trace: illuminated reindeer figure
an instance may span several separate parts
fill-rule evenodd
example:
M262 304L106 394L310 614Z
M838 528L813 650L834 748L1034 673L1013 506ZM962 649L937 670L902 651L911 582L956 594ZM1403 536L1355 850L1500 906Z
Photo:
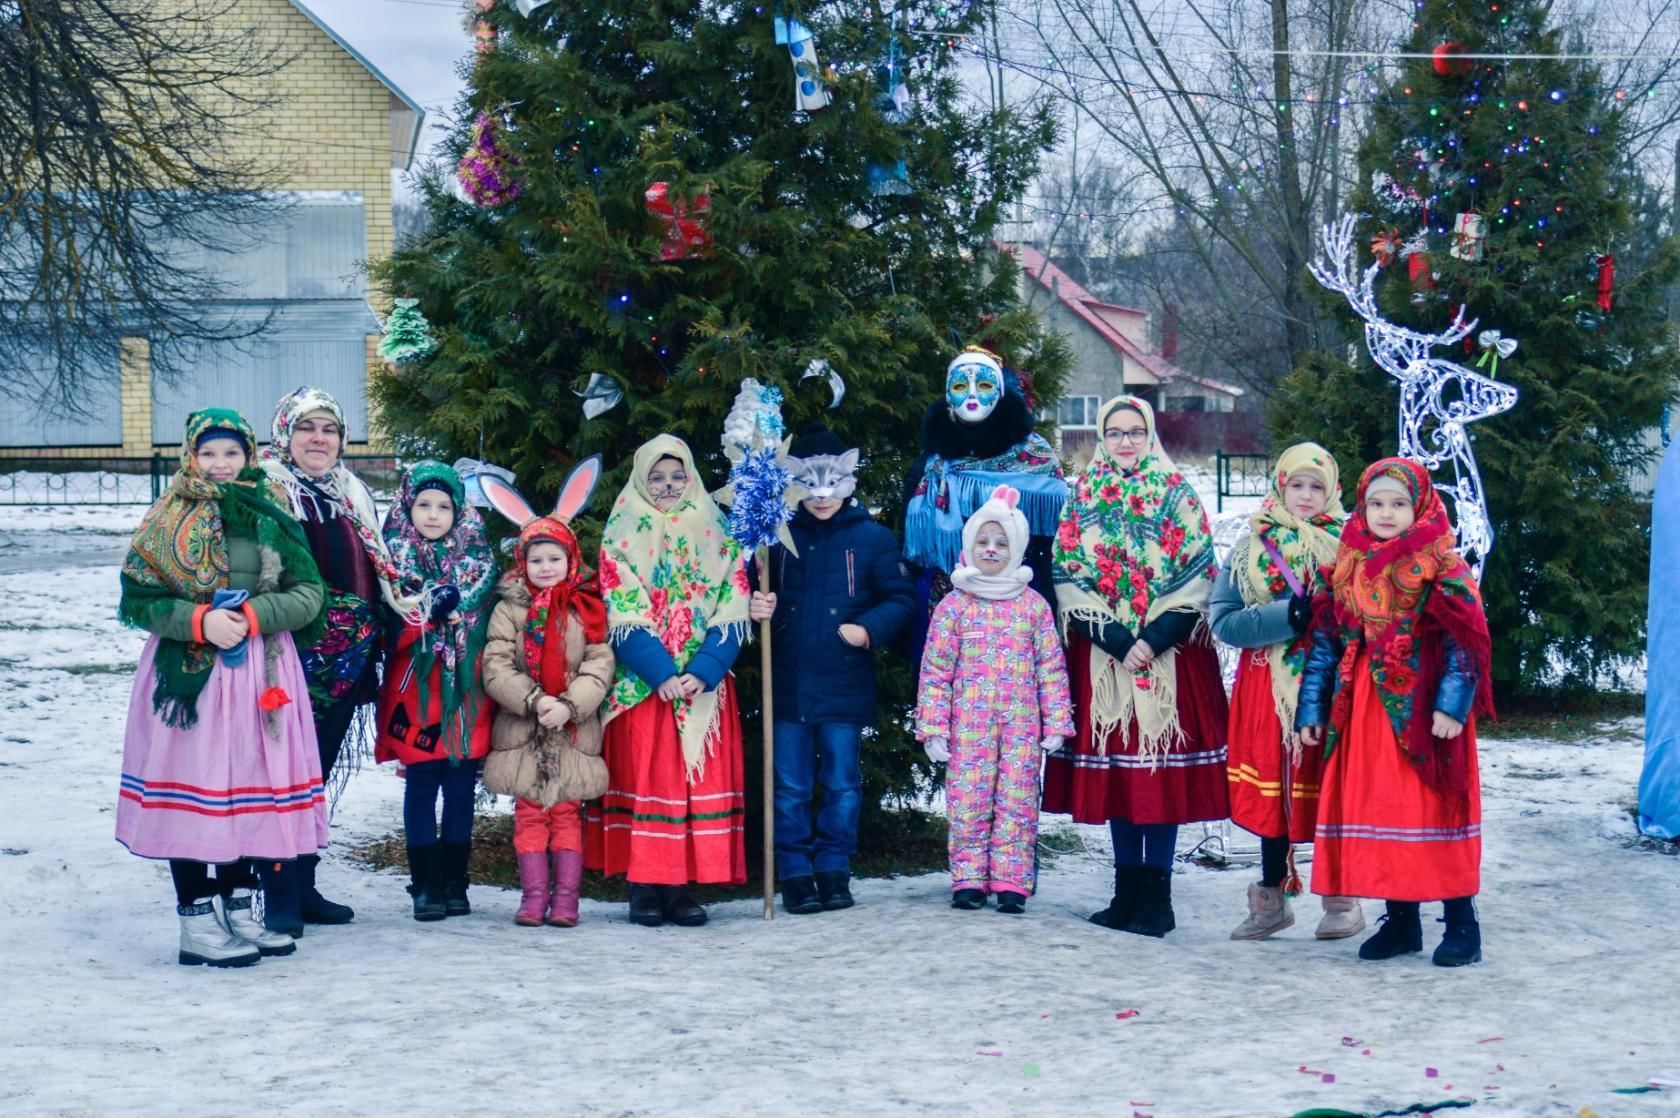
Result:
M1454 481L1437 484L1437 489L1449 497L1460 549L1478 577L1494 540L1478 469L1464 425L1508 411L1518 399L1517 389L1430 354L1437 347L1454 345L1470 335L1477 321L1464 322L1462 307L1446 331L1428 335L1385 321L1378 309L1372 286L1381 263L1373 263L1360 276L1354 273L1354 214L1322 230L1327 260L1309 265L1313 275L1323 286L1343 294L1365 324L1365 342L1375 363L1400 383L1398 454L1418 461L1434 472L1450 460ZM1499 356L1508 356L1516 344L1507 338L1498 347Z

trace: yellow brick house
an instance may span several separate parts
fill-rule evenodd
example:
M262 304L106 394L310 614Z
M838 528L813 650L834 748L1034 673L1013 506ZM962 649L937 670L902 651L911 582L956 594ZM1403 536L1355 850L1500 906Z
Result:
M259 244L211 258L217 274L227 278L226 314L259 322L272 315L270 328L247 342L203 345L194 351L184 378L170 385L153 379L146 338L124 338L112 345L110 377L85 399L86 416L42 418L27 407L0 410L0 454L87 458L150 456L155 447L178 445L186 413L209 403L241 409L264 433L275 402L283 393L308 382L331 390L345 406L353 442L369 441L368 377L378 364L374 351L386 297L368 286L364 267L393 251L392 172L410 166L421 133L425 111L299 0L247 0L235 9L242 24L272 42L274 56L289 60L265 85L266 109L250 120L241 137L276 174L276 185L290 197L285 215Z

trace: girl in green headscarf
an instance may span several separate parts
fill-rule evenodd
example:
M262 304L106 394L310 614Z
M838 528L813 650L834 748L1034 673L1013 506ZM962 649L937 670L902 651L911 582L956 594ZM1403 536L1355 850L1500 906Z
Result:
M296 950L291 937L267 931L252 915L253 861L282 862L313 853L328 842L325 800L305 681L294 641L308 642L320 633L324 589L300 527L279 504L264 472L251 466L257 444L250 423L229 409L205 409L188 417L180 471L137 529L122 569L120 618L151 633L141 659L129 708L115 836L136 855L170 860L180 922L180 963L241 966Z

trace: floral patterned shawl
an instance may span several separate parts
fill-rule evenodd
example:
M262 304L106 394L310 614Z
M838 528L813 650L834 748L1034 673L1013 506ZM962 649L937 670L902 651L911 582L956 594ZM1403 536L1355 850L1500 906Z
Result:
M414 597L443 584L457 587L461 602L452 616L434 627L427 616L416 619L430 630L420 639L412 661L419 690L419 710L427 710L432 666L440 667L441 709L445 725L444 742L452 757L464 756L470 740L476 703L472 701L497 573L497 563L478 512L467 500L460 476L446 464L428 460L417 463L406 472L384 521L383 534L402 588ZM427 540L413 524L410 511L423 485L443 484L455 508L452 529L439 540Z
M1335 562L1343 517L1338 465L1332 455L1318 444L1302 442L1284 451L1278 461L1269 493L1250 520L1251 531L1233 549L1230 560L1231 578L1247 606L1260 605L1291 596L1292 590L1272 551L1280 555L1310 596L1322 587L1325 573ZM1305 633L1267 649L1275 711L1283 728L1293 727L1310 634ZM1313 474L1325 485L1328 497L1325 510L1308 521L1302 522L1285 507L1284 489L1291 476Z
M1478 588L1468 566L1455 549L1454 534L1444 506L1424 466L1396 456L1371 464L1360 478L1356 508L1343 533L1331 582L1332 610L1317 610L1315 625L1333 624L1343 644L1324 755L1329 758L1350 722L1354 673L1361 655L1369 653L1371 675L1398 742L1425 782L1442 792L1459 792L1467 787L1470 726L1453 739L1437 739L1432 734L1433 692L1445 666L1440 632L1449 633L1471 656L1478 681L1472 714L1492 715L1491 640ZM1363 511L1367 489L1379 476L1399 479L1413 498L1415 518L1410 528L1391 540L1378 540L1370 531Z
M741 550L728 531L727 521L702 485L689 447L677 437L662 433L642 446L635 454L630 478L614 503L603 531L599 576L607 607L609 631L615 637L640 628L658 638L682 670L702 647L709 627L722 628L744 640L748 629L749 592ZM689 780L697 778L718 735L718 700L726 678L717 689L673 704ZM655 463L666 456L680 461L689 479L688 490L671 512L660 512L650 497L645 478ZM651 686L621 664L603 715L603 725L651 695Z
M1120 395L1099 410L1099 434L1113 413L1124 408L1140 413L1148 430L1147 445L1133 470L1124 472L1100 442L1089 465L1076 481L1060 521L1052 554L1059 616L1065 633L1071 622L1120 623L1135 636L1152 620L1172 610L1190 610L1205 616L1215 574L1213 544L1206 514L1200 500L1159 444L1152 407L1137 397ZM1110 731L1136 720L1143 755L1158 758L1181 738L1176 701L1175 649L1158 654L1150 666L1134 674L1094 643L1091 647L1092 729L1099 751L1105 751Z

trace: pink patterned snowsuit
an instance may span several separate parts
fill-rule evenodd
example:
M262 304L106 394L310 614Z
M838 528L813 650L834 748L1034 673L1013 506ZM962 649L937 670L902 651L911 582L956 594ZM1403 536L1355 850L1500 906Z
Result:
M917 738L947 737L950 749L946 787L952 888L1030 894L1034 891L1042 740L1048 736L1070 737L1074 732L1066 663L1049 605L1030 587L1012 600L993 600L954 590L935 608L921 670L917 725Z

